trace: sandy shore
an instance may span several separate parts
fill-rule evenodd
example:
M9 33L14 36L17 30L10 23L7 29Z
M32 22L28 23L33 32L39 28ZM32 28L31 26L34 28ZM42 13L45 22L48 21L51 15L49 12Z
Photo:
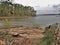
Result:
M4 19L7 18L8 19L13 18L11 19L18 18L16 19L20 18L24 18L33 17L35 16L5 16L1 17L0 15L0 19Z

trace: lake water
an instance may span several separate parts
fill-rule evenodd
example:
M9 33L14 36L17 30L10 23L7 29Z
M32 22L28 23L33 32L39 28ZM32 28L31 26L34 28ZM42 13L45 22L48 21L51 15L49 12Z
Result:
M49 25L50 24L56 23L60 23L60 17L55 15L54 16L50 15L52 16L40 16L32 17L21 19L9 19L12 25L14 25L21 26L19 25L28 26L37 25L43 27L44 25L44 27ZM0 20L0 26L4 26L4 22Z

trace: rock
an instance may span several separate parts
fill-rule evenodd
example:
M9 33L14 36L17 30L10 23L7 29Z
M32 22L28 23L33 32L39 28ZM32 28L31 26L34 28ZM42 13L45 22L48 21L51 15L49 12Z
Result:
M19 35L19 33L14 32L10 32L8 33L14 37L18 37Z
M18 37L20 35L16 33L17 34L12 34L13 37Z
M27 37L29 35L27 34L19 34L19 36L23 37Z
M50 23L48 28L52 28L51 27Z

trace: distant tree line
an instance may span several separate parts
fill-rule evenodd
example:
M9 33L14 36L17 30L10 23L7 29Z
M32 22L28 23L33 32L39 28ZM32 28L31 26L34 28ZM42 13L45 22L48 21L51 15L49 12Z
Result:
M20 4L16 4L11 2L11 0L1 0L0 3L0 16L36 16L36 12L33 7L28 6L24 6Z

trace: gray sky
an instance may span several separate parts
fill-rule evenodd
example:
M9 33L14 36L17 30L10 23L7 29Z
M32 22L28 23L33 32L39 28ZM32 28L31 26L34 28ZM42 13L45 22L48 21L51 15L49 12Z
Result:
M15 0L16 3L19 3L27 6L31 6L35 7L36 6L45 7L49 5L51 5L49 6L55 5L60 3L60 0Z

